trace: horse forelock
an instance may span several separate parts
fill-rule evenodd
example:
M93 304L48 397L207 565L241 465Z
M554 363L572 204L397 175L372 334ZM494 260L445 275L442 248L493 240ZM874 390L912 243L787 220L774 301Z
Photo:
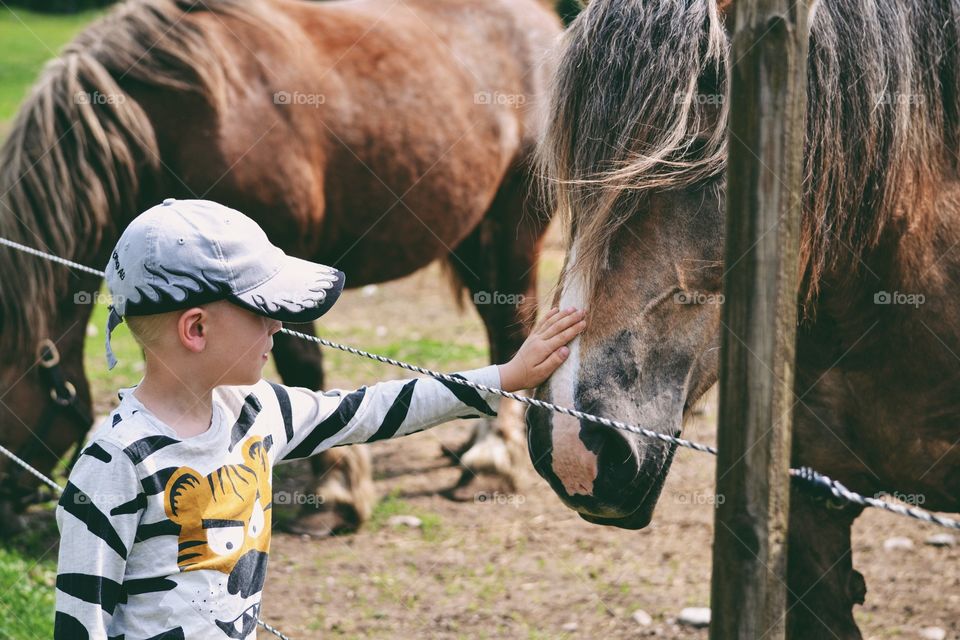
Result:
M227 16L268 29L285 25L283 17L270 14L268 3L260 0L210 0L201 7L218 19L204 22L185 16L194 3L175 0L148 0L123 3L79 34L58 57L48 62L20 109L0 152L0 236L98 268L90 261L103 254L102 239L119 234L119 227L139 212L141 179L146 173L159 171L160 161L154 130L145 112L120 86L125 80L195 92L215 107L224 103L231 83L242 82L218 39L203 31L207 23L226 31ZM73 277L66 268L2 246L0 258L0 351L11 364L22 364L33 358L38 338L51 336L50 322Z
M649 0L593 0L564 35L549 103L549 122L538 153L550 200L567 223L567 243L578 240L578 264L589 290L605 267L611 241L647 195L656 191L691 188L721 180L726 165L727 95L730 40L715 0L656 2ZM806 300L812 302L826 274L857 274L861 256L878 243L882 232L894 221L905 221L915 228L929 219L937 186L954 175L958 162L954 152L960 139L960 58L955 48L960 17L954 3L907 2L893 3L856 0L848 2L820 2L812 16L808 76L808 113L804 163L801 263Z
M578 240L578 260L569 267L579 271L589 291L606 262L606 252L613 237L628 218L637 195L652 190L679 188L718 174L723 171L726 141L723 127L710 124L725 107L722 98L711 104L696 99L700 79L711 74L723 82L728 45L715 4L704 2L654 2L638 0L593 0L565 33L549 101L549 119L539 155L547 189L558 214L568 223L568 241Z

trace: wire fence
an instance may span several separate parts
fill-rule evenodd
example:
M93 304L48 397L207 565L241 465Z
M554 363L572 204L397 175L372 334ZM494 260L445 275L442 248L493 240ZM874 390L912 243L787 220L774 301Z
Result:
M642 436L659 440L675 446L713 455L717 455L717 448L617 420L601 417L563 406L477 383L448 374L438 372L311 335L284 328L283 332L301 339L456 384L508 398L535 407ZM955 530L960 530L960 521L938 515L926 510L894 503L854 492L838 481L807 467L790 470L790 476L803 484L814 493L864 507L871 507L897 515ZM103 277L104 272L34 248L0 237L0 244L22 252L91 274ZM59 493L63 491L61 486L0 445L0 453L5 455ZM258 618L260 626L277 637L290 640L288 636Z
M472 382L466 379L435 371L296 331L284 328L283 332L298 338L446 381L502 396L525 404L649 438L657 439L672 445L713 455L717 455L717 448L616 420L602 417L552 403ZM817 493L862 506L876 508L887 512L952 529L960 530L960 522L914 507L910 507L859 494L849 489L839 482L814 470L805 467L790 470L790 475ZM0 237L0 244L45 259L95 275L104 276L104 272L34 248Z

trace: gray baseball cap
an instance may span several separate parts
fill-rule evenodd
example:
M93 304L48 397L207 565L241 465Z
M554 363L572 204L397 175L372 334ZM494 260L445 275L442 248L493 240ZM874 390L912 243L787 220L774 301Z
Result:
M331 267L289 256L272 244L256 222L238 211L208 200L178 200L169 198L139 215L127 226L111 254L106 270L106 280L112 299L106 334L106 354L109 369L117 363L110 344L112 330L128 316L148 315L183 309L225 299L259 315L289 323L305 323L317 319L332 307L342 291L345 277L342 272Z

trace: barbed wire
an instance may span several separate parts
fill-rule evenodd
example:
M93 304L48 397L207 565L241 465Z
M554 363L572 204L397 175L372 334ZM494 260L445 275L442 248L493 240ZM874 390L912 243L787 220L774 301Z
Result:
M0 452L8 457L14 462L24 468L24 469L44 483L51 487L59 494L63 493L63 488L57 483L39 471L17 456L12 452L1 445L0 446Z
M438 372L352 347L344 345L311 335L284 328L280 330L290 335L336 349L450 382L473 388L479 391L488 392L533 406L647 437L661 440L668 443L713 455L717 454L716 448L630 424L590 414L544 401L474 382L448 374Z
M258 617L257 624L275 636L284 640L292 640L291 638L280 631L276 628L270 625L262 620Z
M463 378L435 371L293 330L283 327L282 332L301 339L456 384L508 398L529 405L638 435L708 454L717 455L717 448L671 435L658 432L620 421L593 415L574 409L470 381ZM862 506L875 508L898 515L960 531L960 522L919 508L907 507L862 495L846 488L843 484L809 468L799 469L790 469L790 476L808 485L809 489L828 493L837 498ZM45 259L103 277L105 272L0 237L0 244ZM24 462L14 457L15 461L48 484L60 487ZM0 452L12 456L7 450L0 447Z
M808 467L802 467L798 469L790 469L790 476L807 483L810 488L815 491L820 490L828 493L837 498L866 507L872 507L895 514L956 530L960 530L960 522L936 514L926 510L893 503L873 497L864 496L846 488L843 484L824 475Z

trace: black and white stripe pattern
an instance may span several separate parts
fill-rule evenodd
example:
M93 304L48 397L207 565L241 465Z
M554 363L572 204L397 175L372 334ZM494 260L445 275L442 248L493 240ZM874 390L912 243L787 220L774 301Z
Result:
M56 638L122 638L128 631L124 621L136 620L138 637L146 631L154 638L212 637L259 603L261 579L245 581L257 592L237 592L224 588L235 576L216 569L189 569L212 550L207 540L189 538L191 522L183 522L183 512L170 513L170 494L177 493L177 504L202 509L196 501L183 503L183 492L219 481L228 495L247 495L228 484L242 476L222 472L224 468L244 469L244 481L256 478L250 456L254 450L268 466L310 456L334 446L380 440L417 432L462 416L495 415L500 396L428 377L384 382L354 390L316 391L262 381L250 387L220 387L214 392L215 420L208 432L184 440L144 408L130 391L121 394L121 405L99 428L77 462L56 509L61 541L57 583ZM454 375L481 385L500 387L498 368L493 366ZM197 593L227 593L201 608L190 605ZM249 556L265 569L267 556L263 549ZM272 496L261 496L263 512L270 513ZM191 564L177 566L183 554L191 554ZM222 515L212 515L207 522L223 522Z

